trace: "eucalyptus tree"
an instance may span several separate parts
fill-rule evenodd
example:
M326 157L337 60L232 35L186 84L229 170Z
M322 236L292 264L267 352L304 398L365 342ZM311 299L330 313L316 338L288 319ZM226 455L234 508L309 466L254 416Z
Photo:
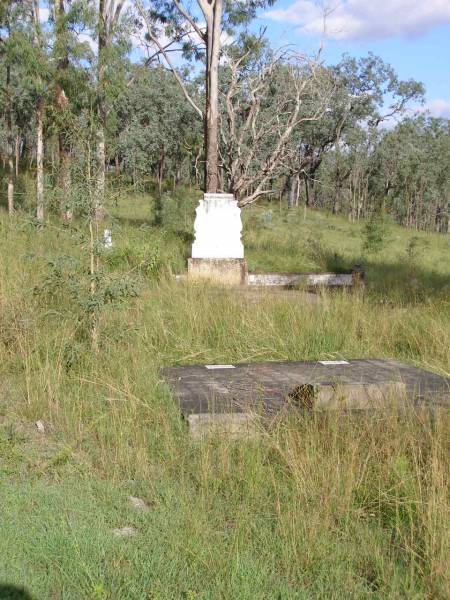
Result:
M133 76L125 94L118 98L118 116L122 126L119 138L119 148L125 165L132 173L142 175L155 174L160 196L164 177L171 173L175 180L179 180L179 168L185 158L196 145L201 134L201 128L192 108L185 100L181 90L172 76L160 66L149 69L134 68Z
M186 98L204 123L205 192L218 192L220 187L219 144L219 69L223 35L233 36L239 28L244 28L256 15L257 9L273 4L274 0L250 0L243 2L232 0L197 0L193 5L188 5L180 0L134 0L137 8L145 24L147 38L157 54L161 55L181 87ZM183 51L185 57L199 60L204 67L204 91L205 103L202 109L190 93L183 78L171 57L171 52L178 47Z
M14 41L15 54L14 59L16 69L20 74L20 89L25 90L33 98L34 110L34 125L36 140L36 217L41 224L44 219L44 130L45 106L49 96L49 88L51 81L51 69L48 51L48 41L42 27L39 0L21 0L20 5L20 15L17 20ZM17 124L24 120L23 112L17 116Z
M0 3L0 57L2 61L2 66L4 70L3 84L1 87L1 96L5 126L7 153L8 172L7 197L8 212L11 216L14 211L14 148L13 123L12 83L11 82L12 72L17 54L16 29L20 21L21 13L21 9L20 2L16 1Z
M315 175L327 153L334 149L339 153L347 135L353 128L363 126L369 129L377 128L386 120L402 116L411 103L423 101L424 89L422 84L411 79L404 81L400 80L391 66L370 52L368 56L357 59L347 55L335 66L328 67L330 74L334 81L334 92L330 102L322 118L305 125L297 142L298 151L291 166L291 174L299 173L303 177L305 188L305 200L308 205L311 199L310 186L314 187ZM340 184L337 180L333 211L340 212ZM337 168L336 174L338 180L344 175Z
M29 117L26 112L28 101L33 97L36 137L37 191L37 219L43 220L43 120L43 99L46 89L48 66L46 54L46 47L41 28L38 0L23 0L19 2L12 2L2 7L1 18L1 40L0 44L1 58L6 69L6 81L2 91L4 98L5 116L8 144L8 209L11 214L14 209L14 174L13 169L14 155L16 155L16 174L18 170L19 137L19 129ZM14 143L13 126L16 130L16 143Z
M382 198L397 220L405 226L418 229L434 229L440 231L447 231L448 223L450 188L450 127L448 121L421 116L415 119L407 119L397 125L394 130L386 132L377 150L378 164L373 179L373 194Z
M49 129L57 138L58 161L57 182L57 192L61 219L65 222L72 220L71 191L71 168L74 131L77 126L77 115L89 104L93 81L89 74L91 65L96 61L90 42L86 40L86 32L93 28L94 18L92 7L84 0L50 0L51 44L51 74L50 97L48 109Z
M103 219L104 207L106 160L106 150L105 146L108 114L110 107L111 96L118 93L117 87L122 88L125 84L124 57L131 48L130 42L127 36L129 23L126 17L126 0L99 0L97 20L97 55L96 126L96 158L97 164L96 191L94 212L97 223Z
M40 10L39 0L28 0L28 9L30 17L32 32L32 44L33 58L31 68L35 74L36 107L35 111L36 133L36 219L42 224L44 220L44 116L45 104L44 95L46 91L49 75L48 57L46 51L46 44L41 25Z

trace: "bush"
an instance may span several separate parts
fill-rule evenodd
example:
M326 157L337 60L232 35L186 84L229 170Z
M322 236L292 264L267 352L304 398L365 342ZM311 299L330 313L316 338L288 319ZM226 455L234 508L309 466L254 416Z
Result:
M372 254L378 253L385 247L388 240L388 224L386 218L380 213L375 212L370 217L363 227L363 243L362 247L363 251Z

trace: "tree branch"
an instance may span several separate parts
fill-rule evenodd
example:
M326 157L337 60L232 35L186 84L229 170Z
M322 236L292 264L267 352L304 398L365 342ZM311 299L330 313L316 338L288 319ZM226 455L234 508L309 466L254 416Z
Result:
M187 100L203 120L203 111L199 108L190 95L181 77L172 62L167 52L153 32L151 25L140 0L136 0L136 4L139 12L144 20L146 25L149 37L157 47L163 56Z
M194 20L184 8L178 0L173 0L174 3L176 7L182 16L188 21L195 31L200 38L205 42L206 42L205 32L202 31Z

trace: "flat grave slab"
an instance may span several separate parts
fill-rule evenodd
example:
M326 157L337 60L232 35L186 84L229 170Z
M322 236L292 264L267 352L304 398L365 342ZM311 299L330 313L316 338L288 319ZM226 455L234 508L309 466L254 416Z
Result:
M396 398L403 398L417 406L441 405L450 407L450 379L394 360L325 360L321 361L274 362L228 365L204 365L169 367L162 370L164 380L169 384L178 402L182 415L194 422L202 415L248 414L256 412L275 414L292 407L315 409L329 408L364 409L387 407L394 404Z

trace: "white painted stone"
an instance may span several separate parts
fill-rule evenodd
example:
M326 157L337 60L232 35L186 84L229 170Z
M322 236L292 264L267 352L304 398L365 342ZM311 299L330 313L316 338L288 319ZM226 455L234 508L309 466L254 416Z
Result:
M40 433L45 433L46 431L46 425L44 421L42 420L37 420L35 424L37 429L39 432Z
M137 530L132 526L123 526L125 527L113 529L112 532L116 537L128 537L133 536L137 534Z
M202 258L206 259L217 258L239 259L244 258L244 247L241 240L242 225L241 216L241 211L236 200L232 194L214 193L205 193L196 210L196 217L194 225L195 235L195 240L192 247L192 258Z
M351 364L347 361L345 360L321 360L323 361L319 361L319 363L326 366L339 365L347 365Z
M108 249L113 247L112 234L112 230L108 229L105 229L104 231L103 242L105 248L109 248Z
M147 512L149 511L149 507L144 500L138 497L133 496L129 496L128 499L131 505L135 508L142 511Z

